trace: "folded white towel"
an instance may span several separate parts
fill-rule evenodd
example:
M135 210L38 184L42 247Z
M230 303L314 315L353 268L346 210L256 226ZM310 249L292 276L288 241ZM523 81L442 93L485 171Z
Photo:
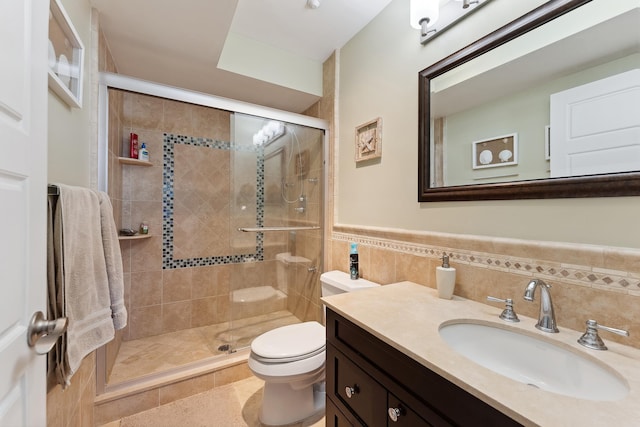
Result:
M113 339L116 328L120 329L126 325L126 312L123 299L124 287L121 255L110 203L106 195L84 188L59 185L60 193L55 213L54 228L55 263L60 273L57 279L58 296L63 299L64 315L70 319L66 335L66 362L57 371L61 382L68 385L71 377L77 370L85 356Z

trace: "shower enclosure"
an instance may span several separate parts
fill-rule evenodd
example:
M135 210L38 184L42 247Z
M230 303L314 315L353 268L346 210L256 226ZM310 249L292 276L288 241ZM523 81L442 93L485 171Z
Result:
M129 323L98 355L98 384L99 392L175 374L244 353L254 337L268 330L291 323L321 319L319 275L322 270L325 169L325 121L255 106L109 74L102 74L100 90L100 188L109 191L118 228L138 229L143 222L149 226L149 234L121 238ZM128 159L130 134L134 132L150 151L149 163Z

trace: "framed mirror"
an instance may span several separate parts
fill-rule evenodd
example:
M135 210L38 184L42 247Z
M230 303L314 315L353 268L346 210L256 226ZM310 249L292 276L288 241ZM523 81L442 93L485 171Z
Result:
M640 21L640 7L632 1L621 1L613 8L610 2L595 0L552 0L479 40L419 72L419 145L418 202L441 201L526 199L629 196L640 195L640 33L637 29Z

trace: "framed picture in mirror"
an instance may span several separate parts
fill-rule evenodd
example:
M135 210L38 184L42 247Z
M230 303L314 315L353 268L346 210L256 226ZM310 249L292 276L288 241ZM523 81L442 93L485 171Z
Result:
M472 142L472 149L473 169L479 169L506 166L518 165L518 146L517 133L510 134Z

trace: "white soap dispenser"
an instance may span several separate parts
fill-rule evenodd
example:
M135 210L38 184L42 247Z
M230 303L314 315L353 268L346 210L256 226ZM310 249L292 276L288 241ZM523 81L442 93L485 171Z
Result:
M445 299L451 299L454 291L456 275L456 269L449 266L449 257L445 252L442 257L443 265L436 268L436 283L439 297Z

